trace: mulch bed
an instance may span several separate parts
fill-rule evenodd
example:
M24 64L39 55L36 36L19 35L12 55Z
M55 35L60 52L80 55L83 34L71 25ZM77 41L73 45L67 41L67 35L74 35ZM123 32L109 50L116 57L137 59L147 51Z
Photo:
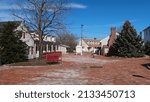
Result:
M47 63L46 60L42 59L44 60L33 59L31 60L29 60L25 62L21 62L10 64L8 65L11 66L47 66L53 64L60 64L58 63L54 63L56 62L52 63Z

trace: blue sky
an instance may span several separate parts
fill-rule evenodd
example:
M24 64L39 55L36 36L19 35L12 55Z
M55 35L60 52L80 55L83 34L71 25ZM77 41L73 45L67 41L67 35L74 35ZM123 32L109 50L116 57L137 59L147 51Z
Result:
M83 36L87 38L92 38L96 37L97 39L101 39L105 37L110 34L110 28L113 27L121 27L125 21L126 20L130 20L139 33L140 31L149 26L150 26L150 14L149 12L150 8L149 3L150 5L150 0L71 0L72 3L71 4L72 9L67 15L67 19L66 17L65 21L70 32L75 34L80 37L80 27L82 23L84 25ZM22 0L0 0L0 20L2 21L11 20L15 18L11 18L9 10L9 8L13 7L16 3L17 2L24 1Z

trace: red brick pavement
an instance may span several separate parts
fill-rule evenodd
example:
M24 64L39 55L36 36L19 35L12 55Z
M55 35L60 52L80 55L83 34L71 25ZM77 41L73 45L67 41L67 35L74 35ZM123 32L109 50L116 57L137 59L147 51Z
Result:
M150 70L149 70L143 65L150 63L150 58L145 58L147 57L141 58L112 58L100 56L96 56L95 58L91 58L91 56L89 55L80 56L76 56L72 54L70 55L71 54L63 56L63 64L52 65L46 66L27 66L29 67L21 66L6 66L0 67L0 82L1 86L2 84L6 85L13 84L17 85L20 84L28 84L26 85L33 84L33 85L40 84L45 84L43 85L51 84L58 85L62 84L66 85L73 85L71 84L80 85L80 84L85 85L89 84L100 85L146 85L146 84L150 85Z

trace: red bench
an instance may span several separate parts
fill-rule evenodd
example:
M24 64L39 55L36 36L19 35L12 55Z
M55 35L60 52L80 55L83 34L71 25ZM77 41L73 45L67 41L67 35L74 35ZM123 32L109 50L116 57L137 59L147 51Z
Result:
M49 53L44 53L43 56L44 59L46 59L46 61L51 63L52 62L62 62L62 52L47 52Z

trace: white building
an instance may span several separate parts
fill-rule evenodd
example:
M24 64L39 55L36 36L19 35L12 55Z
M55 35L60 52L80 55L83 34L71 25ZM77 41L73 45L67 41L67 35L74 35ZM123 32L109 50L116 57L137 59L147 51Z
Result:
M96 38L92 39L83 39L79 41L79 45L83 47L82 48L83 52L94 52L99 46L100 48L100 40L96 40Z
M28 59L32 59L40 57L39 56L39 39L38 34L37 34L34 32L30 32L29 28L25 26L26 25L22 22L18 21L12 21L10 22L16 22L18 24L18 28L17 26L16 31L20 31L22 33L21 37L20 41L21 40L27 44L28 48ZM46 35L43 40L43 53L45 52L49 52L60 51L64 53L64 55L67 51L67 47L69 46L61 45L57 45L56 42L56 38L54 36ZM0 22L2 24L8 23L6 22Z
M23 22L19 23L21 24L16 28L17 31L21 31L22 33L22 35L21 40L27 44L28 48L28 59L32 59L40 57L39 56L39 49L38 51L39 47L39 43L38 45L39 41L38 34L37 34L34 32L31 33L28 28L27 28ZM43 42L43 52L47 52L56 51L56 45L53 44L56 42L56 38L53 36L48 36L48 35L44 37Z
M107 54L109 49L107 45L108 45L108 43L110 36L107 36L107 37L103 39L100 41L101 45L101 55L106 55Z
M69 48L69 46L61 44L59 45L58 46L57 52L58 51L60 51L64 54L68 53L67 52L67 48Z
M34 40L31 35L28 28L26 27L25 26L23 22L20 22L20 24L16 29L16 31L21 31L22 33L21 40L26 43L28 47L28 52L27 50L28 54L28 59L32 59L37 57L36 56L35 49L34 49L36 46L34 42Z
M102 49L104 45L108 45L108 41L110 37L111 36L107 36L107 37L103 39L100 41L101 45L101 47Z
M144 42L150 41L150 26L148 27L142 31L144 31Z

